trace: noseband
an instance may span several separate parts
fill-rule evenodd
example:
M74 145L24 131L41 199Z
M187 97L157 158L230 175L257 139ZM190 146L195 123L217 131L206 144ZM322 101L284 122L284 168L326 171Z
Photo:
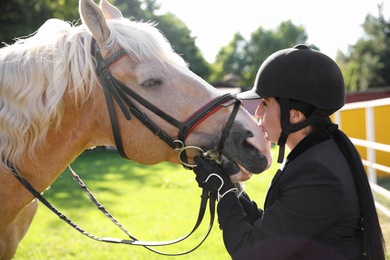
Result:
M139 120L152 132L172 148L179 151L179 159L185 168L192 168L196 166L188 163L187 159L186 150L191 149L196 149L204 153L202 148L195 146L186 146L185 141L192 130L204 120L217 111L222 107L226 107L235 104L234 108L224 129L221 137L218 150L220 155L222 151L223 144L229 132L241 102L231 94L224 94L212 100L189 117L183 123L169 115L154 105L129 88L110 74L109 67L115 62L127 54L125 50L121 49L104 59L101 54L95 39L92 39L91 48L91 53L95 60L96 68L96 72L102 85L110 117L111 124L115 142L118 151L123 158L129 159L124 150L113 99L115 100L127 120L131 120L131 113ZM130 97L149 110L163 119L168 123L174 126L179 130L177 139L172 138L152 121L146 114L139 110Z

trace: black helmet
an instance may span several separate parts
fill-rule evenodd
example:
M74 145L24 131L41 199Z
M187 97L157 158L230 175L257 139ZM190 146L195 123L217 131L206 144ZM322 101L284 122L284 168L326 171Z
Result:
M284 155L284 148L285 142L289 134L305 127L327 117L342 107L345 103L345 92L343 76L337 64L329 57L304 45L300 44L292 48L284 49L276 52L267 58L260 67L258 71L253 89L249 91L238 94L238 98L243 99L254 99L272 97L277 97L281 107L281 118L282 132L278 144L281 149L279 156L278 163L282 152ZM296 100L304 102L314 106L314 110L308 118L303 122L292 125L289 120L290 100Z
M321 109L328 110L334 112L341 108L345 103L345 92L343 76L338 66L332 59L325 55L306 46L301 44L294 47L278 51L273 54L266 59L261 66L258 71L253 89L249 91L238 94L238 97L242 99L253 99L271 97L283 97L303 101Z

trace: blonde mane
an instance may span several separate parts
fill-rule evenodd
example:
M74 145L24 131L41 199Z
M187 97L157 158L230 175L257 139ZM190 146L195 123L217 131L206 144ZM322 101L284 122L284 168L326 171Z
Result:
M50 19L32 36L24 39L20 39L14 44L0 49L0 152L3 158L0 163L0 169L6 161L12 161L15 165L19 161L23 152L27 150L32 159L35 147L45 140L46 135L50 127L59 127L64 111L63 96L67 93L72 93L72 99L78 107L91 95L94 86L99 85L94 70L94 62L90 55L91 35L83 25L75 26L57 19ZM110 31L110 37L102 48L113 51L121 46L133 57L141 62L147 59L164 64L168 63L183 67L187 66L181 57L174 53L170 45L159 31L152 24L134 22L126 19L107 20Z

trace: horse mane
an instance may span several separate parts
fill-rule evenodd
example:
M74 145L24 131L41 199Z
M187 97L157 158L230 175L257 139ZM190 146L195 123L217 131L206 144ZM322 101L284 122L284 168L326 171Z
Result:
M34 158L34 150L37 144L44 143L45 137L50 127L59 127L64 111L64 102L63 98L66 93L70 94L76 106L80 106L92 93L94 86L100 85L94 71L94 62L91 56L91 35L84 25L75 26L67 22L56 19L50 19L39 28L37 32L23 39L19 39L12 45L8 45L0 49L0 152L3 159L0 163L0 168L7 167L6 162L11 161L16 166L21 159L23 152L28 151L30 157ZM130 56L134 57L139 61L152 60L159 63L187 67L183 59L173 51L170 45L163 35L152 24L132 21L126 19L106 20L111 32L109 38L101 48L114 51L122 46Z

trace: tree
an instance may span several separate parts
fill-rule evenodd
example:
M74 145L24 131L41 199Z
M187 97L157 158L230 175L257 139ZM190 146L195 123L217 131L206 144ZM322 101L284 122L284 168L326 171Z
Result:
M243 38L239 33L235 34L232 40L228 45L221 48L217 55L216 60L213 65L213 71L215 74L213 80L215 81L222 78L225 74L232 73L238 75L241 79L240 85L245 88L249 88L253 85L258 68L268 56L276 51L284 48L288 48L300 43L306 43L307 39L307 34L302 26L296 26L289 20L284 22L283 22L274 30L266 30L260 26L257 30L252 33L248 41ZM310 45L313 49L318 49L315 45Z
M22 1L2 0L0 3L0 42L10 44L14 42L14 38L24 36L30 34L35 31L43 24L47 17L51 17L53 13L50 9L45 0L27 1Z
M79 20L78 5L78 0L33 0L2 0L0 3L0 38L0 42L4 42L9 44L13 43L15 37L20 37L30 34L35 31L47 20L53 17L69 21L76 25ZM165 36L171 43L175 51L179 53L189 63L190 69L203 78L207 78L210 73L210 67L195 44L195 38L191 36L191 32L183 22L171 13L161 15L157 14L160 7L155 0L111 0L109 1L122 11L123 15L137 21L155 21L158 29L162 31Z
M390 84L390 20L386 21L383 15L383 4L378 6L378 18L370 14L366 16L365 20L362 26L365 32L365 36L360 39L353 45L349 47L349 54L338 52L336 60L339 63L345 78L345 84L348 91L359 91L374 87L389 86Z
M191 32L184 22L171 13L159 14L160 5L156 3L156 0L116 0L115 4L122 12L125 17L132 17L132 19L139 21L151 22L155 23L155 25L164 35L171 44L174 50L180 55L182 55L183 59L188 63L191 70L202 78L208 78L210 74L210 67L202 55L201 52L195 43L195 38L191 36Z
M244 49L246 45L246 41L241 34L237 33L233 35L233 39L229 43L229 44L221 48L218 53L215 61L213 65L213 72L210 79L213 83L222 79L225 74L231 73L235 75L241 75L242 69L245 65Z
M110 0L110 4L111 3L117 7L122 13L124 17L127 17L137 21L147 21L153 16L153 12L160 7L156 4L154 0L144 0L146 1L138 0L133 0L129 1L125 0Z
M174 50L184 58L189 65L189 67L191 70L202 78L207 79L209 76L211 71L210 66L203 56L201 52L195 43L195 38L191 36L191 32L185 24L172 13L168 13L163 15L153 17L155 18L153 19L159 23L155 26L160 29L172 45Z

